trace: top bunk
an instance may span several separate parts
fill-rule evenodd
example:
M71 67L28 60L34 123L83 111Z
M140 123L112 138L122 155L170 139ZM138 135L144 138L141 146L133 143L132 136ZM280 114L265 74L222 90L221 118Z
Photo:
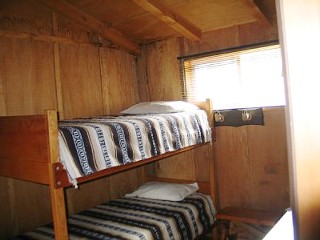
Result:
M83 182L116 173L180 153L211 142L212 106L210 99L193 105L183 102L157 102L139 104L124 111L119 116L99 116L91 118L82 118L58 121L57 111L49 110L44 115L22 116L8 116L0 117L0 175L48 185L52 185L56 188L68 187Z

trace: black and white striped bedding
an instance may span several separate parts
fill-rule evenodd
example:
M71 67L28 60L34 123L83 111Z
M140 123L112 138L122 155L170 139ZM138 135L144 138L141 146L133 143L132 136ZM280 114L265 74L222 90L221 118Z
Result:
M207 142L211 140L211 132L205 111L199 110L197 111L166 114L142 115L130 116L108 117L107 116L87 119L78 119L59 122L59 132L60 160L65 166L72 182L79 177L91 174L100 170L145 159L168 152L174 151L189 146Z
M68 223L69 239L112 239L149 240L153 239L157 240L182 239L188 240L193 239L210 229L213 225L216 211L209 196L199 193L194 193L187 197L182 201L177 202L133 197L133 198L126 197L108 202L91 209L81 212L68 218ZM32 232L26 233L14 239L54 239L54 232L51 224L47 226L39 228Z

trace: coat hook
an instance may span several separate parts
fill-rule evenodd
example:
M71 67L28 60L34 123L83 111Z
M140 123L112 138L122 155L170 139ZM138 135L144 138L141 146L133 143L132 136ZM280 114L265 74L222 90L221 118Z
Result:
M248 121L252 120L252 114L248 113L248 111L247 110L243 110L242 115L242 120L244 121Z
M224 122L224 116L218 111L216 111L214 115L215 121L216 122Z

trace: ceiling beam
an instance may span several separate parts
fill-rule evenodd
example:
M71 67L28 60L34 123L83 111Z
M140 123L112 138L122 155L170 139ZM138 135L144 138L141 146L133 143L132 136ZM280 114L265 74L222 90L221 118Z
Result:
M193 41L197 41L200 40L201 36L201 30L192 24L181 17L175 14L168 9L164 7L156 0L131 0L135 3L141 7L148 12L152 14L165 23L170 27L174 29L188 39Z
M254 0L247 0L249 7L253 10L253 14L254 18L264 26L267 27L271 27L272 25L268 19L259 7L255 2Z
M121 33L111 27L107 27L104 23L100 21L63 0L42 0L41 2L48 6L48 7L70 19L76 22L87 29L99 35L104 39L110 41L114 44L132 53L136 54L140 54L141 49L139 45L133 42L128 39Z

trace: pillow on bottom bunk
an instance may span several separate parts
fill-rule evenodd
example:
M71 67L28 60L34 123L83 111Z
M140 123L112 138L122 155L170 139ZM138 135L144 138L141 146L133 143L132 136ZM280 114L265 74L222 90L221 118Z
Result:
M197 191L199 188L197 183L185 184L172 183L158 182L149 182L139 187L138 189L131 193L124 195L127 197L137 197L155 199L163 200L176 201L180 201L184 199L184 198Z

